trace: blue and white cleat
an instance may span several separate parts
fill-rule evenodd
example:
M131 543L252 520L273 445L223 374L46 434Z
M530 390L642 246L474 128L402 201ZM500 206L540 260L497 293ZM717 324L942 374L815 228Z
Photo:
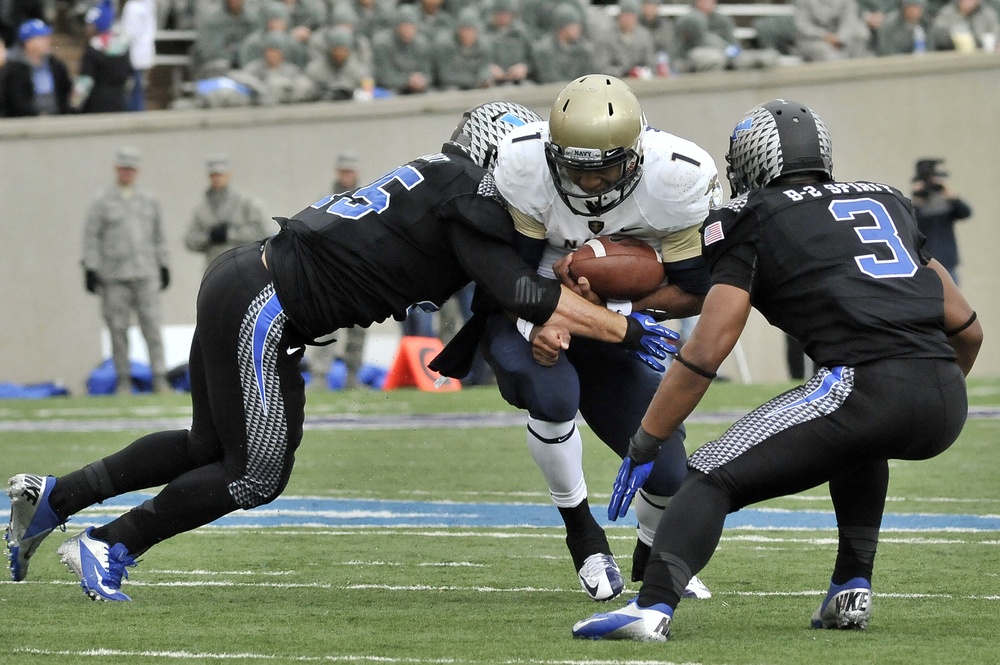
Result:
M585 639L627 640L647 642L660 642L669 640L673 609L668 605L661 603L648 608L639 608L634 598L627 606L612 612L595 614L589 618L576 623L572 630L574 638Z
M11 502L10 518L5 534L8 551L9 567L13 581L21 581L27 577L29 560L35 552L42 541L57 527L65 528L62 521L55 515L49 504L49 496L55 484L55 478L51 476L46 477L30 474L19 474L10 478L7 492Z
M838 586L831 583L828 593L821 605L814 613L811 619L812 627L818 629L851 629L862 630L866 628L870 620L872 609L872 595L870 581L858 576Z
M108 543L90 536L94 527L90 527L63 543L58 550L62 560L77 576L86 595L93 600L114 601L131 601L130 597L120 591L121 581L129 576L126 567L136 566L136 561L121 542L109 547Z
M599 601L611 600L621 594L625 586L624 578L612 554L597 553L586 558L583 565L577 573L583 590L594 600Z
M703 600L712 598L712 593L704 583L696 576L692 576L688 584L682 594L682 598L699 599Z

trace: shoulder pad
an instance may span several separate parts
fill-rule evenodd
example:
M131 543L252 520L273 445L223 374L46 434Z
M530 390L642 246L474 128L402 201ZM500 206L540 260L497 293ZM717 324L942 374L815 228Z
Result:
M556 195L545 157L544 145L548 138L547 122L534 122L514 129L503 138L498 146L497 162L493 172L497 187L502 196L513 206L528 214L536 214L548 208Z
M722 203L722 191L715 162L707 152L694 143L657 130L647 130L644 142L645 189L655 211L650 215L651 225L660 229L679 229L699 224L704 220L710 209Z

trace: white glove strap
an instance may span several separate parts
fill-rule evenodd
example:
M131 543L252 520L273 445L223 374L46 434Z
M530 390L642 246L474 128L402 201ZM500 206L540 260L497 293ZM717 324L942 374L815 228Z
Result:
M516 322L516 326L519 332L527 341L531 342L531 333L535 327L533 323L518 317Z
M607 300L605 304L607 309L618 313L622 315L627 316L633 312L633 304L631 301Z

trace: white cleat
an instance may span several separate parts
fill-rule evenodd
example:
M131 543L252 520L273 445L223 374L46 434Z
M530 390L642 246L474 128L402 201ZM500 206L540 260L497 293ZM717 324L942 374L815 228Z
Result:
M127 602L131 598L120 590L123 579L128 577L127 567L136 566L136 561L128 552L125 546L120 543L111 546L107 543L91 536L94 527L89 527L83 532L69 539L60 546L57 551L62 560L79 579L81 587L86 595L93 600Z
M692 576L682 595L683 598L696 599L708 599L712 597L712 593L704 583L696 576Z
M627 606L612 612L595 614L589 618L576 623L571 630L575 639L591 639L626 640L646 642L664 642L670 638L670 628L673 610L667 604L658 604L648 608L639 608L634 598Z
M624 589L625 584L619 568L613 556L609 554L598 553L587 557L578 573L579 580L584 590L594 601L606 601L614 598L621 594Z

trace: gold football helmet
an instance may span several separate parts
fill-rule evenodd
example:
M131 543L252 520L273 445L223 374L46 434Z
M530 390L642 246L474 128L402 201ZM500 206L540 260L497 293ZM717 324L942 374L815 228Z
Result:
M642 174L642 135L647 125L639 101L627 85L615 77L595 74L576 79L564 88L553 104L549 119L550 140L545 147L547 161L557 190L561 198L574 213L585 216L596 217L621 204L637 186Z

